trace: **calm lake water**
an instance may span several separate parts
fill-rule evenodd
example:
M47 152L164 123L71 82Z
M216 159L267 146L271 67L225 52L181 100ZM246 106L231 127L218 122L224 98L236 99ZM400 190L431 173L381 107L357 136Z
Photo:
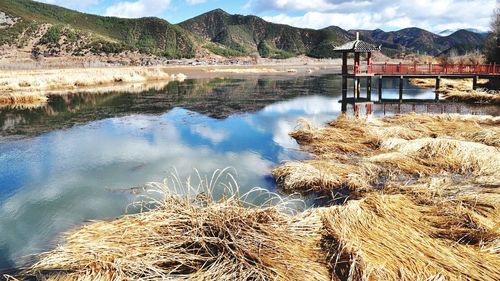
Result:
M51 96L48 105L33 109L0 108L0 269L17 266L23 262L23 257L55 247L60 234L88 220L112 218L124 214L128 204L135 200L134 189L153 181L162 181L175 170L181 179L196 175L194 168L202 175L211 175L214 170L233 166L243 193L256 186L277 192L274 180L270 175L271 169L282 161L308 157L287 134L296 127L297 117L306 117L319 125L340 115L341 79L334 75L301 77L274 77L239 79L202 79L173 82L162 88L136 93L76 94L61 96ZM434 93L406 85L405 97L434 99ZM386 80L384 98L396 98L398 84ZM388 114L406 109L389 104L385 106L377 105L375 114ZM469 112L469 107L452 105L447 107L434 105L434 111ZM430 107L416 106L425 111ZM406 110L419 110L413 106Z

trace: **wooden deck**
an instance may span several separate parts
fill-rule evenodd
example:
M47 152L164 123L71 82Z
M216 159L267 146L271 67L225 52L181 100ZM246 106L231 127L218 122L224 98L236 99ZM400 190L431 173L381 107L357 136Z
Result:
M402 75L409 78L415 77L419 77L423 78L428 77L435 77L440 76L444 78L469 78L475 76L487 78L500 78L500 65L492 64L471 65L457 64L401 64L403 63L393 64L383 63L385 64L379 64L365 65L360 67L354 66L349 66L345 67L342 74L345 76L350 77L354 76L358 77L377 76L381 75L386 76L400 76Z
M422 76L451 75L455 77L458 75L500 75L500 65L492 64L478 64L474 65L456 64L419 64L415 63L411 64L391 64L385 63L383 64L374 64L366 68L366 73L372 73L375 75L418 75Z

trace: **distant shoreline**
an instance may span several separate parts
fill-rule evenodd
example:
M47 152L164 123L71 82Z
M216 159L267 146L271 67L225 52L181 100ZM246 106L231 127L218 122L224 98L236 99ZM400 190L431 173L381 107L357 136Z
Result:
M112 91L137 91L141 89L147 89L150 85L165 84L172 81L182 81L187 78L193 78L240 77L267 75L310 75L326 73L340 73L340 64L310 64L284 63L282 64L235 65L187 65L122 67L116 66L80 68L49 68L12 70L0 69L0 106L15 105L34 106L44 104L48 95L80 92L95 93L100 93Z

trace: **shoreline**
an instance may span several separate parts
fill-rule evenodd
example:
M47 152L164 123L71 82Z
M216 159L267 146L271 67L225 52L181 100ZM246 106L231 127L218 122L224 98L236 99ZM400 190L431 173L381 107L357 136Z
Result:
M241 77L271 75L285 75L289 76L302 75L309 75L321 73L335 73L340 70L340 66L328 64L303 65L297 64L262 64L260 65L242 65L194 66L178 65L174 66L122 67L69 68L65 69L37 69L15 70L0 70L0 105L19 105L26 106L30 105L34 106L45 103L47 95L79 92L98 93L106 91L124 91L137 88L138 83L143 88L148 88L150 83L167 83L171 81L182 81L186 79L225 77Z

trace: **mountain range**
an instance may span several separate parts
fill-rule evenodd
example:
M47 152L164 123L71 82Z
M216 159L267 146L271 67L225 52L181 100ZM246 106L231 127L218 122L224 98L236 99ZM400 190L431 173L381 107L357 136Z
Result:
M443 36L448 36L461 29L447 29L442 31L441 31L437 33L438 35ZM474 28L466 28L465 30L476 33L486 36L488 35L488 32L482 31L478 29Z
M442 36L419 28L410 28L387 32L379 29L373 30L345 30L339 27L333 26L317 30L296 27L268 22L256 16L231 15L220 9L211 11L177 24L172 24L163 19L151 17L132 19L98 16L75 11L53 5L27 0L1 0L0 5L0 45L14 46L18 48L31 48L33 55L56 56L65 55L82 56L87 54L120 53L131 51L173 58L190 58L209 53L229 57L258 55L262 57L277 58L285 58L302 55L320 58L338 57L332 47L355 39L355 33L359 32L362 40L382 46L382 50L386 55L393 56L403 53L414 53L427 54L436 56L454 49L459 54L481 49L487 35L469 30L459 30L446 36Z

